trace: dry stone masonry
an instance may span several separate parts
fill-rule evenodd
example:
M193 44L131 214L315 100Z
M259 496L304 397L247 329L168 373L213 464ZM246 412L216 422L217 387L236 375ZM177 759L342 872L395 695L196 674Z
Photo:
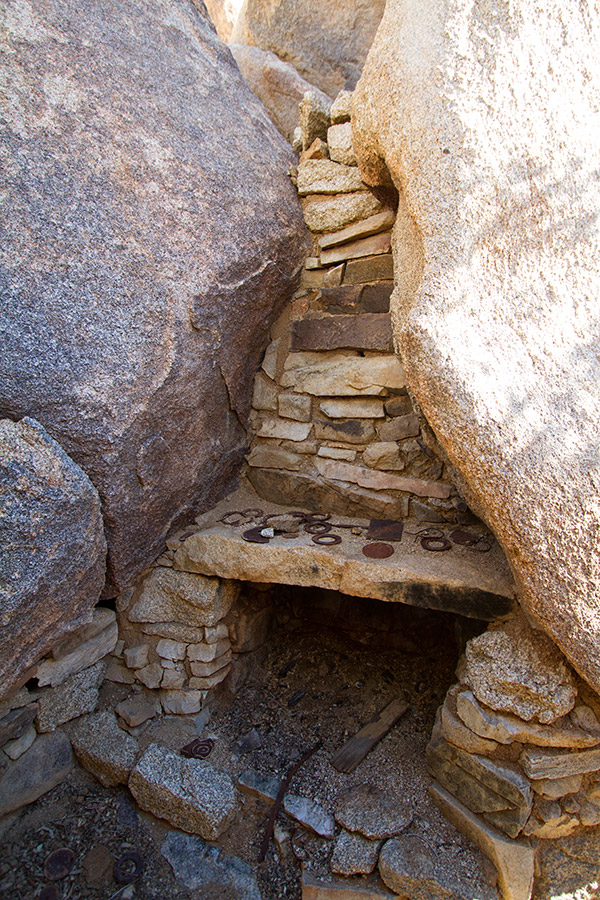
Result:
M301 198L306 223L312 235L313 248L292 303L272 329L271 340L255 380L251 424L253 435L247 461L247 478L260 496L283 503L342 513L399 518L414 517L417 522L470 522L474 520L450 481L449 473L434 451L435 442L408 394L402 363L394 352L389 302L393 286L393 266L390 243L395 211L372 193L362 181L352 147L351 92L343 91L331 106L315 93L307 93L300 105L299 166L291 172Z

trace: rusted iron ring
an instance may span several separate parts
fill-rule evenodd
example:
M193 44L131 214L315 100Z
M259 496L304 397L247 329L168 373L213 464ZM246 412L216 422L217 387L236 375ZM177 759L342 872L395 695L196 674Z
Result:
M325 513L315 512L305 514L306 521L307 523L316 522L323 522L328 520L331 518L331 514Z
M319 545L335 545L341 543L342 539L339 535L323 533L315 535L311 538L312 542Z
M304 532L315 535L324 534L331 531L331 525L326 522L319 521L315 522L310 522L304 525Z
M421 539L421 545L423 549L433 552L440 552L452 549L451 548L451 542L446 538L442 536L441 537L431 536L426 536Z
M115 861L113 871L113 878L120 884L131 884L137 881L142 874L144 866L143 860L140 854L136 851L128 851Z
M234 510L226 513L221 517L218 521L226 525L234 527L239 525L248 523L244 511L238 511ZM228 521L233 516L237 517L235 521Z
M214 747L215 741L210 738L204 739L196 738L179 750L181 755L187 758L200 759L208 758Z

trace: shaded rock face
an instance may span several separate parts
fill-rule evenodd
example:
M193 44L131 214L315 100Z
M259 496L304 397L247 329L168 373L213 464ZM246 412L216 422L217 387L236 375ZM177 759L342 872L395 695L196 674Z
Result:
M17 423L7 420L0 421L0 620L0 696L4 696L9 688L67 631L88 620L104 586L106 547L98 495L86 474L73 462L37 422L27 418Z
M205 7L216 29L218 36L225 42L229 41L231 34L242 0L192 0L195 6L203 13L202 7Z
M33 415L87 473L101 495L109 547L108 596L127 585L157 553L169 529L196 509L210 505L237 473L245 445L244 423L250 406L251 380L265 345L269 323L288 295L305 252L305 233L298 201L286 175L293 156L244 82L227 48L220 42L206 16L184 0L126 0L122 3L51 3L36 7L25 1L5 8L4 52L10 100L3 139L11 154L4 167L3 260L0 270L0 319L2 326L0 411L13 417Z
M354 88L385 8L385 0L352 0L344 4L336 0L324 0L317 4L309 0L245 0L232 32L232 40L237 43L253 45L274 52L282 59L292 64L303 77L334 98L340 90Z
M540 18L531 2L479 4L390 0L354 98L354 144L365 180L372 185L392 180L402 193L399 217L413 216L413 242L395 240L394 327L409 384L460 478L469 503L485 519L503 544L518 582L523 606L595 688L600 689L600 661L596 652L600 635L600 484L597 425L600 403L598 237L597 214L600 202L596 152L589 137L599 126L597 41L600 19L579 6L551 3Z

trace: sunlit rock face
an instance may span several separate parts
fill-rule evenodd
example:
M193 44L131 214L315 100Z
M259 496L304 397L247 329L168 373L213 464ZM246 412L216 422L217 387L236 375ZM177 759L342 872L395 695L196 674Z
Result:
M109 549L108 594L125 588L157 555L169 529L216 501L237 475L244 454L253 376L267 341L269 325L293 291L307 242L299 201L287 173L294 156L244 82L226 46L218 39L205 11L184 0L112 0L32 3L14 0L3 6L4 26L0 43L8 102L3 126L2 261L0 268L0 415L34 417L87 474L100 494Z
M599 4L548 3L542 16L534 1L472 3L465 0L390 0L354 98L354 139L364 179L374 185L391 178L402 194L399 218L411 216L414 224L412 242L395 242L394 328L410 385L459 476L471 504L484 516L503 544L515 574L525 610L555 639L572 663L593 686L600 689L600 472L598 424L600 409L599 273L598 216L600 205L597 140L600 126Z

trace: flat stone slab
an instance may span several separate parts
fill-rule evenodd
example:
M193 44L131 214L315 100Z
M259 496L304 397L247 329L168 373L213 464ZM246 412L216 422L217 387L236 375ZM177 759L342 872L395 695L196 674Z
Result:
M210 892L210 896L221 896L237 900L261 900L262 896L251 867L236 857L223 854L216 848L206 843L199 837L172 830L167 836L160 851L170 864L177 879L190 889Z
M515 587L502 551L496 543L486 555L457 546L444 553L427 552L408 534L394 544L394 555L382 560L368 559L361 552L367 541L363 536L350 534L350 529L332 530L343 538L341 543L332 546L316 545L302 529L298 538L291 540L277 535L266 544L247 543L241 536L250 526L227 526L219 521L228 511L259 507L265 513L289 513L290 508L265 501L245 488L232 494L212 510L197 519L198 531L182 542L175 555L175 569L243 581L281 583L337 590L346 594L453 612L486 620L504 616L512 609ZM335 516L331 521L354 522L366 531L369 521ZM418 524L407 519L405 531L418 531Z

